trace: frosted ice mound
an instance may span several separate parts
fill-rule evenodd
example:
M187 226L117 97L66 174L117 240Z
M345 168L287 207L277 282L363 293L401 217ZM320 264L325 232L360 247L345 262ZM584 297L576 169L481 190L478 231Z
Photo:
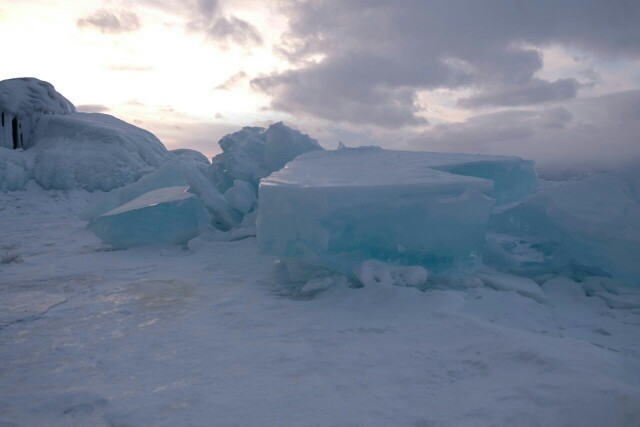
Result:
M521 240L530 241L555 249L544 263L559 266L564 262L576 262L583 266L596 267L616 277L636 281L640 280L640 264L637 257L640 252L640 172L640 166L635 165L605 173L596 174L580 180L573 180L546 187L526 199L522 203L508 209L492 218L492 228L498 232L515 236Z
M310 264L320 265L350 275L355 267L369 258L406 265L421 265L435 269L444 268L459 260L464 261L476 257L482 249L488 220L494 204L494 185L491 180L436 170L434 166L456 165L461 168L474 162L485 163L501 159L493 157L393 151L372 147L331 151L315 151L298 157L283 169L262 180L259 187L258 240L261 252L277 256L298 258Z
M173 186L148 192L121 206L95 218L90 222L89 227L100 239L118 249L124 249L136 246L162 243L173 244L185 243L199 233L200 224L207 221L207 213L203 204L197 196L187 191L189 187L185 186Z

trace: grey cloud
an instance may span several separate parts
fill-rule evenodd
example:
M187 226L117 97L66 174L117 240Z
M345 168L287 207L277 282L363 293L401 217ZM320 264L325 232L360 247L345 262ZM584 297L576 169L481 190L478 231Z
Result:
M101 113L105 112L110 111L110 108L104 105L98 104L85 104L83 105L76 105L76 109L78 112L93 113Z
M215 20L206 30L207 37L216 41L224 43L232 42L244 46L259 45L263 42L262 37L256 27L244 20L231 16L230 18L220 17Z
M556 165L585 165L596 168L605 168L640 161L640 146L637 135L640 135L640 91L635 90L581 100L573 100L565 107L554 107L541 110L509 110L475 116L461 123L438 125L416 136L407 138L403 144L403 148L426 150L504 154L517 155L532 159L543 166Z
M232 89L238 85L247 78L247 74L243 71L241 71L231 76L220 85L216 86L215 90L228 90Z
M139 18L135 13L123 10L114 12L104 9L93 12L87 16L77 20L77 26L80 28L92 28L97 29L104 33L111 33L116 34L126 32L130 32L138 30L141 26Z
M565 100L575 97L580 86L577 80L572 78L566 79L561 79L551 82L535 78L522 85L503 85L483 90L478 94L458 100L457 106L468 108L472 108L486 106L515 106L528 105Z
M455 0L408 0L401 2L362 0L347 1L319 0L313 2L289 1L285 9L289 19L290 31L285 35L280 51L297 65L297 69L254 79L255 86L273 96L272 107L289 112L300 112L326 119L333 119L332 107L345 113L342 119L354 123L364 122L394 127L422 123L420 109L407 94L437 88L472 88L481 91L467 103L479 105L521 105L562 100L574 97L579 87L574 79L546 81L534 77L544 64L538 52L525 46L543 46L558 44L578 48L595 55L640 57L640 3L627 1L567 0L543 0L534 2ZM372 107L371 100L384 101L395 118L381 121L379 111Z

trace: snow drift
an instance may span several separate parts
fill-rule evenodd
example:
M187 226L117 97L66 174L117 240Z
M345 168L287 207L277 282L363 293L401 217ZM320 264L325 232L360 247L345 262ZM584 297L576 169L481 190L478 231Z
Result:
M83 189L89 191L108 191L133 182L155 169L169 159L171 155L157 138L149 132L108 115L100 114L77 113L72 103L54 89L51 84L34 78L22 78L0 81L0 112L2 116L2 131L0 135L0 147L25 149L6 154L0 162L0 191L13 191L22 189L26 181L32 177L45 189Z

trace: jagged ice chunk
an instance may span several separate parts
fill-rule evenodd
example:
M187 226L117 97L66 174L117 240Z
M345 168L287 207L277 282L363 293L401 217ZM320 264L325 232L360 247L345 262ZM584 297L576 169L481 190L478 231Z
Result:
M197 235L201 224L207 221L208 215L204 206L198 197L188 191L188 186L174 186L151 191L117 208L95 218L90 222L89 227L100 239L118 249L124 249L136 246L161 243L176 244L186 243L190 239Z

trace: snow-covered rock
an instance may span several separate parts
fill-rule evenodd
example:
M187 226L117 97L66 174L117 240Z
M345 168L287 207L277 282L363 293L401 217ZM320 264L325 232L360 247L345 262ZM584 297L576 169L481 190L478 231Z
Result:
M90 191L100 190L109 191L135 181L158 167L170 158L170 154L159 140L151 133L111 116L97 113L72 113L74 114L43 116L39 119L33 137L36 141L36 146L32 149L37 152L33 174L36 181L45 189L59 189L64 190L80 188Z
M298 157L283 169L261 181L259 193L258 239L260 248L264 253L285 257L296 257L310 264L321 265L344 274L352 274L355 267L368 258L438 269L475 257L482 249L488 218L494 205L493 184L490 180L440 171L428 166L441 163L431 159L431 154L383 150L374 146L356 149L311 152ZM471 156L467 162L484 161L483 157Z
M201 224L207 223L207 214L203 204L198 197L188 191L188 186L176 186L163 188L149 192L115 209L93 219L90 223L90 228L103 242L111 244L114 248L123 249L143 245L164 243L175 244L185 243L198 234Z

